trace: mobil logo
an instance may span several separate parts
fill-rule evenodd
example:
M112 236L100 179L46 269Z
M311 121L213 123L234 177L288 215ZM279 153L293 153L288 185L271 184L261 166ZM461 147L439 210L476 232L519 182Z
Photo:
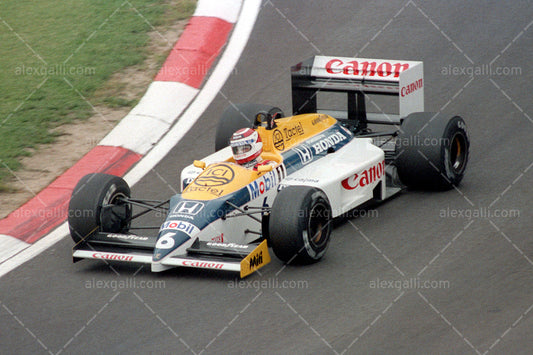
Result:
M263 262L263 257L262 252L261 250L258 254L254 255L250 258L249 264L249 268L252 269L256 268L262 264Z
M251 200L255 199L266 192L276 187L278 181L276 178L276 174L272 171L262 176L260 179L254 181L247 186L250 196Z
M160 230L162 231L165 230L172 230L179 231L183 232L188 235L191 236L199 232L199 228L197 227L193 224L186 221L168 221L164 223L163 223Z

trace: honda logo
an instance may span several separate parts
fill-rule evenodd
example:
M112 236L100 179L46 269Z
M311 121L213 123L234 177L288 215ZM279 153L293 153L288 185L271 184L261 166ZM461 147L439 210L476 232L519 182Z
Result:
M197 215L203 208L204 207L204 203L199 202L195 201L180 201L176 206L173 212L173 214Z
M306 146L302 146L304 145L294 148L294 149L298 154L301 160L304 165L312 161L313 159L313 155L311 149Z

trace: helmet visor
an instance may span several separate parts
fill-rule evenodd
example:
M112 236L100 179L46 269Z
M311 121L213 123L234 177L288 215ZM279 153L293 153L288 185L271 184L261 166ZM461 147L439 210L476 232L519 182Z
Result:
M251 145L247 144L244 145L232 146L232 151L235 156L238 156L246 153L250 151L252 147Z

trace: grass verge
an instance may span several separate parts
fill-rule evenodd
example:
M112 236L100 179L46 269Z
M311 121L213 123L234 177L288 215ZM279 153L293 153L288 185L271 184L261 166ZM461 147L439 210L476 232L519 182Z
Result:
M137 100L125 99L119 95L119 90L109 88L112 74L131 66L141 64L147 56L148 33L158 26L165 26L192 15L196 4L194 0L171 1L167 0L49 0L36 2L29 0L5 0L0 3L0 127L0 191L9 191L10 187L5 184L5 179L20 167L20 158L29 155L42 144L52 143L57 135L53 130L59 126L80 119L85 119L93 114L93 105L122 106L133 106ZM101 95L102 87L115 95Z

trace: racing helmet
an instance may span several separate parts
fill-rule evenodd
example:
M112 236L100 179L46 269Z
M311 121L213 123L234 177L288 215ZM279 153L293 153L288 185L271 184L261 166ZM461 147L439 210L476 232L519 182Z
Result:
M258 132L250 128L244 128L235 132L230 139L230 144L235 161L239 164L248 167L253 166L262 152L263 144Z

